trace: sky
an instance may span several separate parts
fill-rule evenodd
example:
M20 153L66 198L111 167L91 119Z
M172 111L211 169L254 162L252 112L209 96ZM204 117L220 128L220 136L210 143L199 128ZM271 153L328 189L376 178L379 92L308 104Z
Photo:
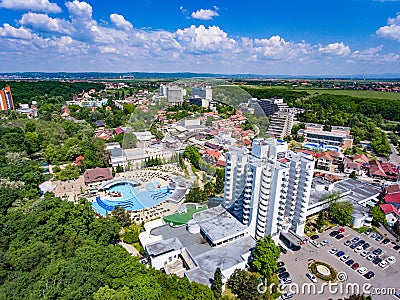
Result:
M335 75L400 73L400 0L316 0L303 1L273 0L245 1L241 0L217 1L170 0L166 1L148 0L72 0L68 1L50 0L0 0L0 72L190 72L236 74L240 73L274 75Z

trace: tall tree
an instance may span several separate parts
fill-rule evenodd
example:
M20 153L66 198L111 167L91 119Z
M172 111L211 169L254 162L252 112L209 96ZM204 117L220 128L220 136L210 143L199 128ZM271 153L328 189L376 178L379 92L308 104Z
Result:
M280 255L280 250L273 240L271 236L267 236L258 240L253 255L253 260L251 264L252 268L257 272L269 281L274 273L276 272L277 268L277 261Z
M330 203L328 209L329 216L332 221L340 225L347 225L351 223L353 219L352 215L353 211L353 206L350 201L342 201L340 202L336 200L331 202Z
M222 298L221 297L222 291L222 273L220 268L218 267L215 272L214 275L214 277L211 290L212 289L213 290L215 298L218 299Z
M372 216L373 220L372 219L372 224L376 226L380 224L384 224L386 223L386 219L385 214L384 214L379 206L380 205L375 205L377 206L372 207L370 211L370 215Z

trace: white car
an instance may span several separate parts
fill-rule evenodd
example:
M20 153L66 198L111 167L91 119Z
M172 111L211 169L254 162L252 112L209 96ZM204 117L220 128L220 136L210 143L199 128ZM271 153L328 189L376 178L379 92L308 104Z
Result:
M331 254L335 254L338 250L339 249L333 248L329 250L330 255Z
M359 268L358 268L357 272L361 274L362 275L366 273L367 272L367 268L365 267L361 267Z
M357 253L358 253L364 250L362 246L359 246L353 250Z
M388 263L385 259L383 262L382 260L379 264L379 265L381 268L385 268L388 264Z
M309 272L305 274L307 275L306 276L314 283L318 282L317 281L316 277L312 274Z
M293 294L294 296L293 292L289 291L282 293L281 298L285 300L285 299L289 299L293 298Z
M366 257L366 258L368 261L372 261L375 257L375 255L371 254Z
M365 256L369 255L370 252L367 250L362 251L360 254L362 257L367 257Z
M391 256L387 258L386 261L391 264L395 263L396 262L396 258L393 256Z
M321 242L320 243L321 246L325 246L329 244L329 241L328 240L324 240Z
M351 257L348 255L344 255L340 257L340 260L344 262L345 261L346 261Z
M313 240L311 240L310 243L316 247L319 248L320 246L320 245L317 241Z

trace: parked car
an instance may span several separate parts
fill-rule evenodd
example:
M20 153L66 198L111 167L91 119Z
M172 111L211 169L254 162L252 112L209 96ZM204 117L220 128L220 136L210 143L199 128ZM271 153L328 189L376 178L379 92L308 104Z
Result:
M318 248L320 247L320 243L314 240L311 240L310 243L311 244Z
M343 251L338 251L336 254L337 257L340 257L344 255L346 253Z
M338 251L337 248L333 248L329 250L330 255L331 254L334 254Z
M396 292L395 292L394 296L398 298L399 300L400 298L400 291Z
M374 238L378 237L378 234L376 233L372 233L371 238L376 239Z
M355 270L359 268L359 263L355 263L350 267L354 270Z
M379 242L383 240L383 236L379 235L381 236L376 237L375 240Z
M365 240L361 240L356 243L358 245L356 246L360 246L364 244L365 244Z
M349 246L353 243L349 240L345 241L347 242L344 242L345 247L346 246Z
M320 243L321 246L325 246L329 244L329 241L328 240L324 240L321 242Z
M391 264L395 263L396 262L396 258L393 256L389 256L391 257L386 258L386 261Z
M387 244L391 241L387 238L386 238L381 242L386 245Z
M388 264L389 263L385 260L383 261L382 261L378 264L381 268L385 268Z
M372 263L376 265L377 265L383 260L381 258L376 256L373 260Z
M370 279L375 276L375 273L372 271L368 271L365 275L364 273L364 277L368 279Z
M333 231L328 234L332 237L334 237L338 234L340 233L337 231Z
M363 249L366 249L370 247L370 244L368 243L364 243L366 244L362 245Z
M338 240L339 240L343 238L345 236L343 234L339 234L334 237Z
M339 228L337 231L340 233L344 233L345 232L345 228L343 227Z
M363 250L362 246L359 246L357 247L353 250L357 253L362 252L360 251L364 251Z
M340 257L340 260L344 262L345 261L346 261L351 257L348 255L344 255Z
M316 283L317 281L316 277L311 273L309 271L307 274L306 272L306 276L313 282Z
M311 240L315 240L319 238L319 235L315 234L314 236L313 234L310 238Z
M279 246L281 253L286 254L287 253L287 249L286 249L280 245Z
M351 249L355 249L357 246L355 243L351 245L350 246Z
M355 243L359 241L360 239L360 237L359 236L355 236L351 241L353 242L351 243Z
M375 257L373 254L368 255L366 258L368 261L373 261Z
M368 229L363 233L367 235L371 234L372 230L373 229Z
M400 245L396 245L392 248L397 251L400 250Z
M293 298L294 295L293 292L289 291L285 292L283 292L281 296L282 300L283 298L284 300Z
M367 272L367 268L365 267L361 267L356 271L362 275L366 273Z
M277 269L276 274L280 274L286 272L286 268L285 267L281 267Z
M278 269L280 267L286 266L284 265L286 264L282 261L278 261L277 264Z
M354 262L355 261L351 259L345 262L347 264L345 265L351 266Z
M292 283L292 281L291 277L285 277L287 278L283 278L279 280L281 284L288 284Z
M367 250L362 251L360 254L362 257L365 257L371 253Z
M290 274L287 272L282 272L284 273L280 273L278 276L279 279L286 278L286 277L290 277Z
M372 252L374 255L378 255L382 254L383 250L382 252L382 249L378 248L376 249Z

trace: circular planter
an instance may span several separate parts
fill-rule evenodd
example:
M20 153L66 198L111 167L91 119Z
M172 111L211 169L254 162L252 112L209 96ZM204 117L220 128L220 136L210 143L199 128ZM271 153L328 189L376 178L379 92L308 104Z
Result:
M310 262L308 267L310 272L316 276L318 278L324 281L336 281L337 277L337 271L330 265L324 262L318 261L313 261L311 262Z

